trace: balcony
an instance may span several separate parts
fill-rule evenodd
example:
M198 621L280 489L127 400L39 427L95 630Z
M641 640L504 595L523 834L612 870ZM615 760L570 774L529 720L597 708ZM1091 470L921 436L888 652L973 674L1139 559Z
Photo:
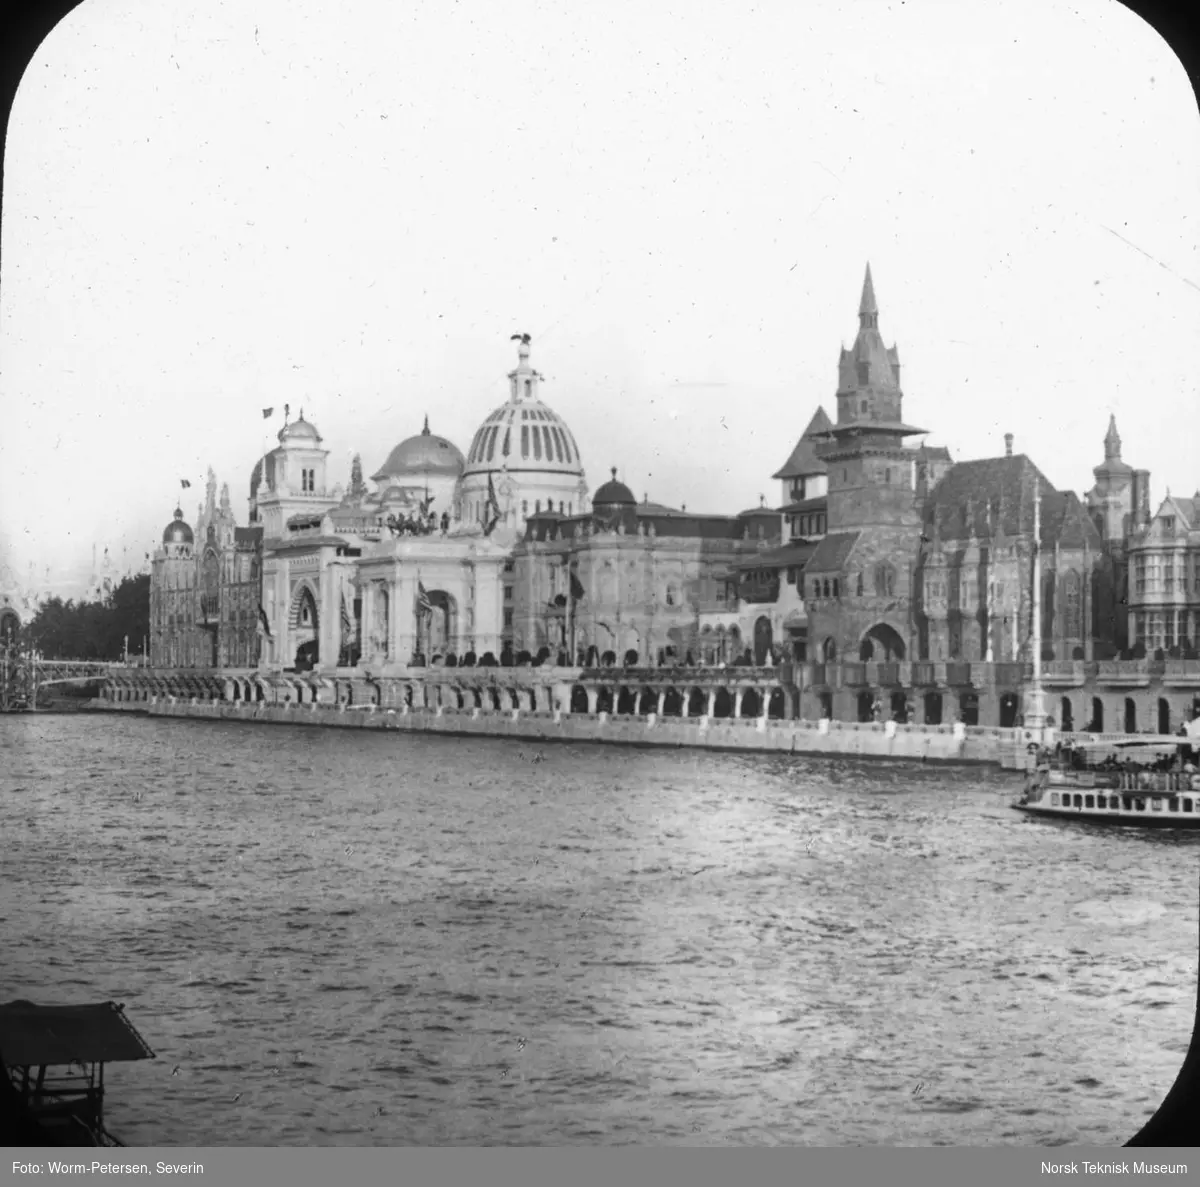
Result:
M1162 674L1162 681L1165 686L1179 688L1200 688L1200 660L1173 659L1164 661L1164 670Z
M742 602L752 604L767 604L777 602L779 593L780 581L778 573L774 573L771 577L764 579L744 579L739 582L737 588L737 596Z
M866 664L858 662L841 664L843 686L849 687L861 687L867 685Z
M1081 660L1054 660L1044 662L1041 669L1042 681L1044 685L1054 688L1073 688L1083 687L1089 675L1089 669L1096 666ZM1025 679L1032 677L1031 665L1024 665L1027 673Z
M1152 661L1142 660L1109 660L1098 662L1096 676L1099 683L1116 688L1147 688L1150 682ZM1165 666L1161 660L1154 666Z
M945 664L946 674L945 678L947 685L954 687L972 687L972 665L966 662L956 661L950 661Z
M915 661L911 664L913 685L919 687L935 687L939 682L937 669L939 665L929 661Z

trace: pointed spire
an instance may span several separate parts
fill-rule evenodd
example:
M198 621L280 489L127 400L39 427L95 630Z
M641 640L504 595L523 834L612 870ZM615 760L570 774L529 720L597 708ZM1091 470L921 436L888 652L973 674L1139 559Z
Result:
M1104 439L1105 457L1108 461L1120 460L1121 454L1121 439L1118 433L1114 414L1110 414L1110 423Z
M430 435L430 430L429 425L428 414L426 413L424 417L424 423L422 431L422 435Z
M870 266L868 262L866 269L859 312L860 324L861 328L877 328L878 320L878 308L874 291Z

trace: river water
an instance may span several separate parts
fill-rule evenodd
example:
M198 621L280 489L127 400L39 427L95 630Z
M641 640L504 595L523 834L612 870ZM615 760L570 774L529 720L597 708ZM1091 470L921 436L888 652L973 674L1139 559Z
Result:
M1016 778L999 770L573 745L91 715L0 718L0 1000L121 1001L159 1058L107 1068L107 1125L130 1145L1014 1144L1121 1143L1133 1135L1170 1087L1187 1047L1196 995L1198 838L1031 821L1008 809Z

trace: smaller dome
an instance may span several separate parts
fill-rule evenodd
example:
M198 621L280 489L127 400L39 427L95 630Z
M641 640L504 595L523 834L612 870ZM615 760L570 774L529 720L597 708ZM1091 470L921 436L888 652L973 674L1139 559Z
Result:
M194 540L192 529L183 519L183 511L177 507L174 513L174 520L163 530L163 545L176 544L192 544Z
M636 505L636 499L629 487L617 480L617 467L611 467L612 478L598 489L592 498L593 506Z
M277 436L281 443L292 441L301 442L310 441L318 443L322 440L315 426L305 420L302 411L297 421L287 423Z
M373 477L373 481L380 483L388 479L405 478L420 478L426 476L448 476L457 479L462 473L466 463L461 451L449 440L431 433L426 416L422 432L403 441L394 448L381 468Z

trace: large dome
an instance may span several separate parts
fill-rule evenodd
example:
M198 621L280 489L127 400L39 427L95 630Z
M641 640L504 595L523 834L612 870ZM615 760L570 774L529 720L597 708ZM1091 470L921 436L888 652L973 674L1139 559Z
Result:
M621 506L636 506L636 499L629 487L617 479L617 470L614 466L611 471L612 477L597 490L592 498L594 508Z
M509 373L510 399L487 417L475 435L467 457L466 474L486 473L503 468L509 471L529 471L582 478L583 472L578 447L572 434L560 416L539 399L537 389L541 377L529 364L530 340L528 335L513 335L518 342L518 367Z
M465 461L461 452L453 443L442 437L431 434L427 416L422 432L403 441L394 448L381 468L373 477L373 481L380 483L397 478L424 478L428 476L447 476L456 479L463 473Z

